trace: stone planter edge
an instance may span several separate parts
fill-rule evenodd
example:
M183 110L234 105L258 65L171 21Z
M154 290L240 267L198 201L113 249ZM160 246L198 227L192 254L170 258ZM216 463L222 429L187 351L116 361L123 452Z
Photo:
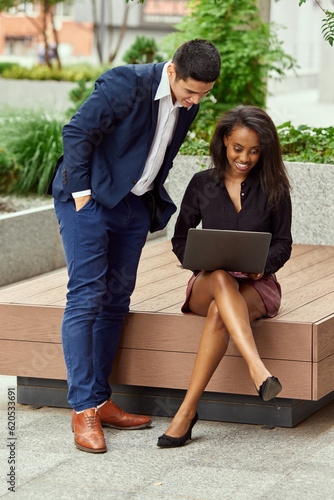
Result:
M292 223L292 233L294 243L299 244L322 245L334 245L334 194L333 190L334 182L334 164L323 164L292 162L285 162L292 188L291 195L293 212ZM207 157L202 158L195 156L178 155L174 161L174 165L169 175L168 192L179 209L185 189L192 176L202 168L209 166L211 160ZM167 237L172 238L178 211L173 216L167 226Z
M66 266L66 262L57 219L54 210L53 201L49 205L0 215L0 286L4 286L62 268ZM166 230L148 235L148 240L166 237Z

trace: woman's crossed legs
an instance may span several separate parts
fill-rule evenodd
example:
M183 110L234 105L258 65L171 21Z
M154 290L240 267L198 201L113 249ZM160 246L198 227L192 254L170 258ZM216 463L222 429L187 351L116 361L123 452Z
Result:
M196 279L191 293L189 305L192 312L207 318L202 334L189 386L184 400L166 432L168 436L177 437L182 436L186 433L195 414L199 399L225 353L231 336L247 364L252 379L257 389L270 376L270 372L266 369L259 355L254 339L250 322L266 315L266 308L261 297L254 287L243 283L239 283L235 278L225 271L219 270L212 272L205 272Z

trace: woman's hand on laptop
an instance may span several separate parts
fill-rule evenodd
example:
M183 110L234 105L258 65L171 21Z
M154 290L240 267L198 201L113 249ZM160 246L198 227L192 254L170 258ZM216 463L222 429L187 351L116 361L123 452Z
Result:
M263 273L256 274L254 273L244 273L246 276L253 280L258 280L265 274Z

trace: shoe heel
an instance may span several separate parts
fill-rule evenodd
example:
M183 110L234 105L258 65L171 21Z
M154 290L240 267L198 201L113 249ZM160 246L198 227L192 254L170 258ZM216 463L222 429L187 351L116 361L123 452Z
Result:
M194 426L198 420L198 414L197 411L191 423L191 425L189 429L189 439L192 439L192 431Z
M260 397L263 401L269 401L273 399L280 393L282 389L282 385L281 384L277 378L273 376L271 376L266 379L261 386L258 391L257 391Z
M164 434L158 438L158 441L157 446L164 448L178 447L183 446L185 445L187 441L192 439L192 429L196 423L198 419L198 416L197 411L191 423L189 428L185 434L181 437L177 438Z

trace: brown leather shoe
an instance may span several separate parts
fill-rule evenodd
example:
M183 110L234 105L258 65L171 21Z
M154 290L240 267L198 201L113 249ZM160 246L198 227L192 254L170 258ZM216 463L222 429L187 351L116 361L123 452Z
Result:
M92 453L103 453L107 451L106 445L103 432L98 414L94 407L77 414L73 409L72 418L72 430L75 436L75 444L80 450Z
M98 412L102 426L106 426L122 430L128 430L139 429L147 427L151 424L151 420L148 416L130 414L124 411L109 399L104 405L98 409Z

